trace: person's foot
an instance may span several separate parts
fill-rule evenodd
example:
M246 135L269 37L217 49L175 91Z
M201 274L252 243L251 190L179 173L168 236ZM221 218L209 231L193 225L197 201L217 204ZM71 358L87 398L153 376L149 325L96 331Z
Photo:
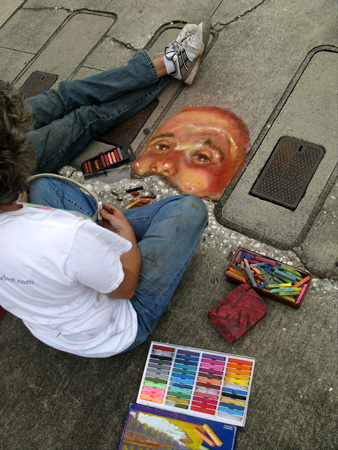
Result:
M166 46L165 49L164 55L167 60L172 61L174 65L174 72L170 73L170 75L177 79L184 81L186 84L191 85L196 75L209 40L211 27L209 22L205 21L198 25L192 24L187 24L182 30L175 41Z

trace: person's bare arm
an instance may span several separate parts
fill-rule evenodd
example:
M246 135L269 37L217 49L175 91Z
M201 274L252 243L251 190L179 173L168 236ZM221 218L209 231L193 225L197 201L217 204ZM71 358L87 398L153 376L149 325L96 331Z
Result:
M124 273L124 279L117 289L107 294L109 297L114 298L130 299L135 292L138 282L141 265L141 255L139 250L137 244L134 232L128 221L124 215L123 212L111 205L103 204L103 207L101 211L102 221L100 221L100 225L126 239L131 242L132 248L127 252L121 255L121 261Z

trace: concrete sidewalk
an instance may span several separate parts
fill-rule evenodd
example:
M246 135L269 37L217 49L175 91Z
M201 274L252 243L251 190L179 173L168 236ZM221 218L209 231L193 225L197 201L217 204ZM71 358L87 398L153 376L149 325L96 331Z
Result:
M337 419L337 291L338 287L337 190L337 3L333 0L262 0L196 0L192 2L151 0L65 0L61 3L52 0L2 1L0 39L0 78L21 86L35 70L56 74L59 81L82 77L125 64L136 51L146 48L153 56L175 37L183 23L209 19L214 27L206 56L193 86L189 87L173 80L159 98L160 102L132 144L136 153L141 152L150 133L163 121L187 105L214 105L230 109L243 119L249 128L252 144L248 162L218 203L206 202L211 220L201 243L170 305L151 338L137 349L126 354L102 360L81 358L56 351L37 341L18 319L6 313L0 322L2 390L0 447L4 450L83 450L102 449L117 450L129 404L135 402L151 340L253 357L256 365L246 426L238 431L237 450L334 450L338 444ZM207 320L207 312L236 287L226 280L224 270L232 254L241 246L312 272L313 282L300 309L295 310L267 298L268 313L265 318L236 343L227 343ZM294 136L323 146L326 152L298 206L294 212L248 194L279 138L285 135ZM141 182L131 178L126 166L115 179L104 177L93 180L89 186L106 201L123 207L110 192L112 186L120 192ZM79 167L82 161L106 148L106 144L95 141L62 172L84 183ZM142 181L145 189L152 187L161 198L178 192L154 177Z

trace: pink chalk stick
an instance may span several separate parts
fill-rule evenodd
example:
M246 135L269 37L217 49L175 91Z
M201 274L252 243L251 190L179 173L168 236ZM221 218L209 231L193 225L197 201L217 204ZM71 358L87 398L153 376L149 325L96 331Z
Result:
M302 298L305 294L306 291L308 287L308 284L304 284L303 288L299 296L298 295L297 303L299 303L302 299Z

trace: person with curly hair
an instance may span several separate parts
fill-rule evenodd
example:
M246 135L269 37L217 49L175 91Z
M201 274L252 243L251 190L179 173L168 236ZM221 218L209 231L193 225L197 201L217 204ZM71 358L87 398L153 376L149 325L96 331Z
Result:
M28 109L25 108L22 96L7 83L0 80L0 122L1 126L0 141L0 149L1 153L0 164L0 208L5 205L10 205L18 199L19 194L23 192L27 187L27 179L35 168L35 155L34 151L27 141L27 133L31 125L31 115Z
M156 98L168 82L168 74L189 84L193 81L209 39L210 25L204 22L198 25L187 24L174 42L166 46L164 57L151 60L146 51L136 53L126 66L106 71L85 79L59 83L58 90L50 90L23 101L17 91L7 83L0 82L0 231L2 239L0 263L0 303L5 309L21 319L34 336L44 343L56 349L80 356L103 358L127 351L146 340L163 314L197 247L208 220L207 208L200 198L191 195L173 196L136 210L121 211L110 205L103 205L100 224L84 218L92 218L96 210L96 201L69 181L48 177L36 179L29 186L29 206L20 202L20 195L27 187L27 179L31 173L39 174L47 172L55 173L76 156L90 140L131 117ZM76 210L82 217L69 213ZM44 206L37 209L34 204Z

